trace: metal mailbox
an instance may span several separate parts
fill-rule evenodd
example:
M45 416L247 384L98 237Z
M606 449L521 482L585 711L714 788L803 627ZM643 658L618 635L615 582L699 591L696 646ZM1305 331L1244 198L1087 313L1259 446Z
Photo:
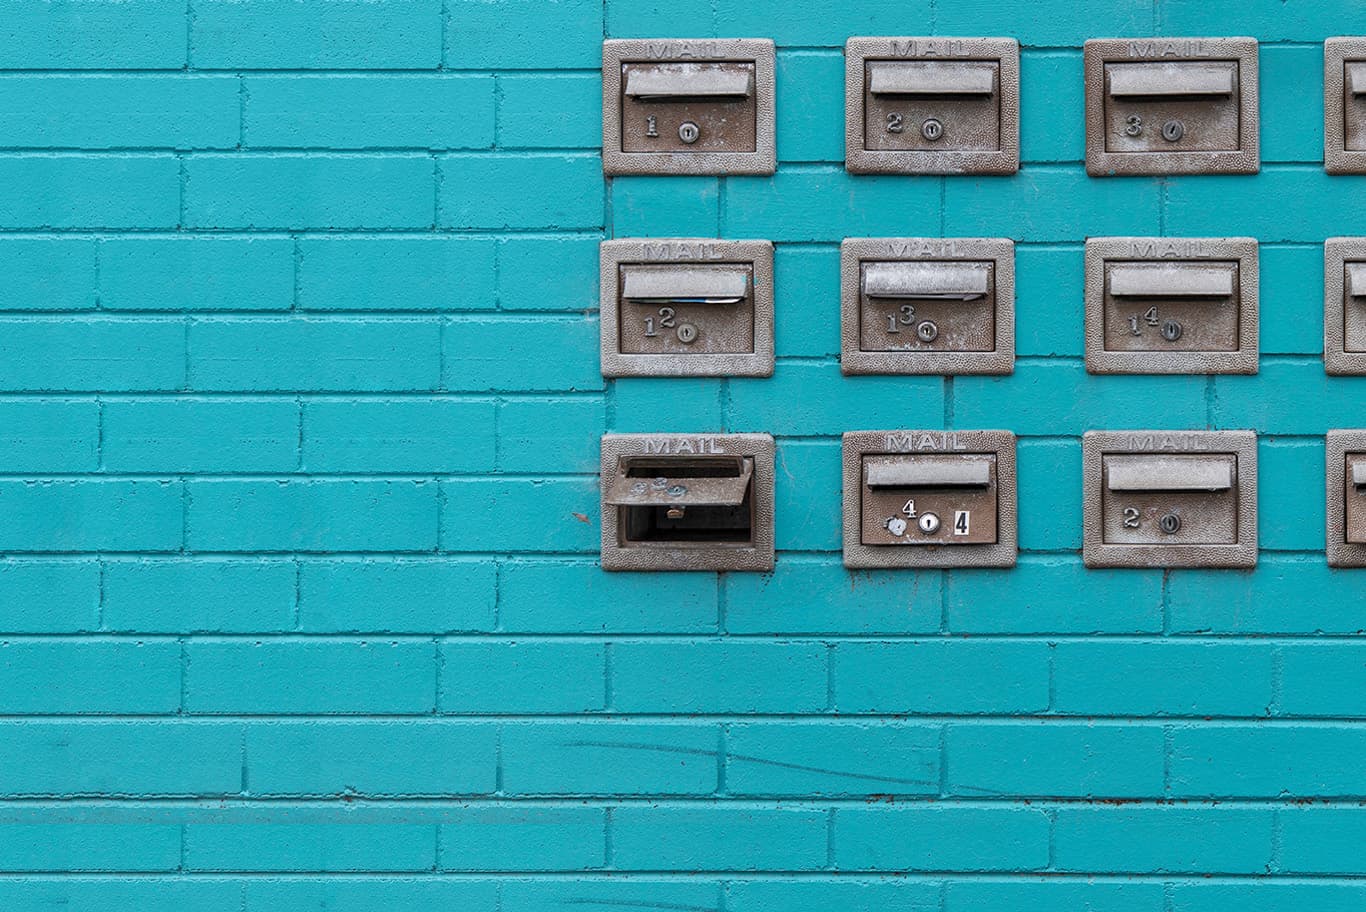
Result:
M1014 38L853 37L846 43L846 168L853 173L1013 173L1019 169L1019 46Z
M1326 40L1324 46L1324 158L1326 171L1336 174L1366 173L1366 37L1333 37Z
M1249 431L1186 432L1182 431L1090 431L1083 436L1084 516L1083 558L1088 566L1137 567L1247 567L1256 563L1256 435Z
M1366 237L1329 238L1325 243L1324 254L1325 269L1324 276L1324 355L1326 372L1335 375L1366 375Z
M1141 39L1098 39L1085 42L1084 57L1086 92L1087 169L1092 175L1206 173L1254 173L1259 169L1257 42L1250 38L1149 38Z
M623 239L600 243L601 366L604 376L770 376L774 369L773 246L768 241L724 241L705 239Z
M601 439L602 514L601 563L605 570L770 570L774 562L774 438L766 434L708 435L608 435Z
M893 238L889 239L846 239L841 247L841 367L845 374L1008 374L1014 369L1014 245L1009 239L961 238Z
M1329 565L1339 567L1366 567L1366 430L1329 430L1326 436L1326 556Z
M614 39L603 42L603 164L607 174L772 174L776 167L773 41L761 39Z
M1014 566L1017 551L1015 437L1008 431L879 431L846 433L843 438L844 492L844 562L847 567L929 567Z
M1257 242L1250 238L1192 239L1156 238L1092 238L1086 242L1086 359L1088 371L1095 373L1256 373L1258 364L1258 323Z

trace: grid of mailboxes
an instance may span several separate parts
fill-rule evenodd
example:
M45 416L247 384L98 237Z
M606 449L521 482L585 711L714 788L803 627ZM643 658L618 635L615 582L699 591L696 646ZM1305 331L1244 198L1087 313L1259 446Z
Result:
M1013 566L1017 550L1015 436L1006 430L846 432L843 441L843 560L849 568ZM1248 567L1257 562L1256 437L1252 431L1094 431L1084 434L1083 558L1092 567ZM846 168L853 173L951 174L1014 173L1019 167L1019 45L1011 38L855 37L846 44ZM845 239L841 249L841 367L845 374L1008 374L1014 365L1014 248L1002 238ZM606 376L770 376L773 369L773 252L766 240L621 239L602 242L601 257L602 372ZM602 567L612 570L767 570L773 568L774 444L771 435L609 434L602 439ZM1087 171L1093 176L1258 171L1257 42L1252 38L1091 39L1084 48ZM607 174L771 174L776 169L774 43L763 39L608 39L603 46L603 164ZM1085 250L1086 367L1092 373L1256 373L1258 360L1257 241L1250 238L1192 239L1113 237L1088 239ZM1325 368L1331 374L1366 374L1366 238L1335 238L1325 244ZM1366 38L1332 38L1325 43L1325 168L1332 173L1366 173ZM1366 430L1340 430L1327 434L1327 562L1336 566L1366 566Z

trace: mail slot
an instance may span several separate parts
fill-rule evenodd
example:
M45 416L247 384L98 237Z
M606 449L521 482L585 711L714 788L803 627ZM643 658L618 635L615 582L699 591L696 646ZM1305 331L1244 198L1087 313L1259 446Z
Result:
M1326 39L1324 47L1324 128L1326 170L1330 173L1366 173L1366 37L1335 37Z
M1087 369L1097 373L1247 373L1256 371L1256 242L1251 239L1089 239L1087 243Z
M1255 562L1255 436L1249 432L1144 432L1088 432L1082 441L1086 483L1084 552L1088 564L1103 566L1246 566L1250 556Z
M673 436L669 435L608 435L603 438L602 489L603 532L602 557L604 569L764 569L772 565L773 442L768 435Z
M604 43L604 166L608 173L772 173L774 166L774 52L771 40L660 40L610 40Z
M847 239L842 246L844 344L841 359L845 373L1007 373L1013 368L1013 242L1003 239Z
M1346 486L1344 494L1345 506L1345 540L1352 544L1366 545L1366 452L1358 452L1346 453Z
M1104 39L1085 42L1088 168L1092 174L1133 173L1254 173L1257 169L1257 46L1253 38L1199 39Z
M1366 567L1366 430L1329 430L1326 436L1326 556L1329 564L1336 567Z
M1010 566L1015 560L1014 436L1006 431L900 431L896 432L851 432L844 435L845 485L845 561L847 566Z
M718 375L768 376L773 370L772 247L768 242L678 239L605 241L601 244L602 272L601 324L603 373L607 376L656 375L685 376Z
M1010 173L1018 169L1018 43L1013 39L850 38L846 46L847 169L856 173Z

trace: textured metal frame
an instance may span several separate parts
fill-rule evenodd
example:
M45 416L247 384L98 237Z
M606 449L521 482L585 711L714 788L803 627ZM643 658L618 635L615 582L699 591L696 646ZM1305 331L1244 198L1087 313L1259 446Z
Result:
M723 376L770 377L774 370L774 250L771 242L762 240L722 240L701 238L611 239L600 242L600 369L604 377L656 376L681 377ZM754 352L671 354L634 354L621 352L619 267L625 264L643 263L700 264L740 262L753 265Z
M1086 566L1129 568L1243 568L1256 566L1258 554L1257 509L1257 437L1254 431L1127 430L1123 431L1087 431L1083 436L1083 558ZM1105 543L1103 531L1102 456L1143 453L1186 455L1205 453L1234 454L1237 467L1237 541L1232 544L1150 545Z
M1085 246L1085 357L1088 373L1099 374L1257 374L1259 361L1258 242L1255 238L1104 237L1087 239ZM1238 260L1239 266L1238 348L1233 351L1107 351L1104 346L1105 263L1114 260L1137 261L1160 263L1202 260L1219 261Z
M1259 172L1259 94L1258 41L1249 37L1216 37L1212 38L1114 38L1087 40L1084 45L1086 168L1091 176L1198 174L1253 174ZM1105 63L1141 61L1164 62L1235 60L1238 64L1239 146L1237 150L1215 151L1109 152L1105 143ZM1154 56L1141 56L1133 51L1138 46L1157 48ZM1196 45L1205 53L1191 53Z
M775 445L773 436L765 433L737 434L653 434L606 434L601 437L601 531L600 560L602 569L612 571L771 571L774 566L774 515ZM620 544L617 507L605 503L606 490L621 457L668 455L690 457L712 455L745 456L753 459L752 492L753 513L751 546L699 545L694 547L646 546L625 547Z
M1351 174L1366 173L1366 150L1346 150L1345 100L1345 64L1352 60L1366 61L1366 37L1328 37L1324 43L1324 160L1326 172L1332 174Z
M1326 373L1333 375L1366 375L1366 352L1350 352L1346 350L1346 320L1345 273L1346 263L1350 261L1366 261L1366 237L1337 237L1326 239L1324 247L1324 364Z
M1003 238L846 238L841 245L841 371L847 375L880 374L929 374L933 375L1012 374L1015 360L1015 262L1014 241ZM860 264L865 261L893 262L978 261L994 261L995 307L995 348L991 351L865 351L860 348L861 311Z
M1326 557L1328 565L1336 567L1366 567L1366 544L1346 542L1346 455L1355 452L1366 453L1366 430L1329 430L1326 435Z
M776 171L776 127L775 80L776 60L774 41L767 39L662 39L608 39L603 42L602 97L603 101L603 137L602 158L604 173L608 175L663 174L711 175L769 175ZM756 125L755 151L749 152L650 152L628 153L623 151L621 94L622 64L632 62L657 62L678 58L686 48L689 60L713 62L751 62L755 65Z
M902 174L1014 174L1020 167L1020 58L1018 41L1012 38L878 37L850 37L845 46L846 85L845 100L846 170L859 174L897 173ZM999 62L999 105L1000 149L993 151L946 150L942 151L913 150L879 151L865 149L865 65L869 59L955 61L987 60ZM915 43L936 47L934 55L901 55L896 53L893 43Z
M1014 567L1018 554L1018 501L1015 434L1007 430L890 430L845 432L842 447L843 561L846 568L931 568ZM862 460L865 455L955 454L992 453L996 454L997 514L997 540L996 544L889 546L866 545L862 543ZM892 446L893 438L902 438L903 445Z

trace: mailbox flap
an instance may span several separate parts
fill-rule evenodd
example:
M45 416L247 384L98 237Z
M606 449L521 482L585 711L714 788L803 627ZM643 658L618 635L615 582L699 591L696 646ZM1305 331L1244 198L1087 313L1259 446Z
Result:
M1232 489L1235 476L1235 456L1227 454L1177 455L1161 454L1109 455L1104 460L1108 488L1113 491L1220 491Z
M1110 266L1108 270L1108 290L1112 296L1159 297L1230 297L1234 294L1235 267L1231 264L1197 263L1123 263Z
M901 94L972 95L993 94L996 86L997 63L983 61L884 62L869 62L868 91L873 94Z
M986 487L992 482L991 457L964 454L956 456L941 455L869 456L864 458L865 484L870 488L952 487Z
M634 460L622 462L608 484L604 498L605 503L618 506L738 506L743 502L750 486L754 469L753 458L719 457L707 459Z
M1355 62L1357 63L1347 63L1345 66L1347 87L1350 94L1357 95L1366 94L1366 63Z
M753 72L751 68L697 63L676 63L634 68L628 70L624 95L643 100L683 97L747 97L753 92L754 82Z
M1360 459L1356 459L1351 462L1351 481L1354 486L1366 486L1366 460Z
M991 265L984 262L875 262L865 264L863 272L863 291L869 298L922 298L965 301L985 297L989 287Z
M680 303L735 304L744 300L749 290L749 270L744 267L696 266L681 265L663 268L624 269L622 297L627 300L644 303Z
M1357 297L1366 296L1366 263L1345 263L1347 286L1346 292L1348 296Z
M1178 96L1199 95L1204 96L1232 95L1235 89L1237 63L1229 62L1176 62L1129 64L1110 64L1106 67L1110 95L1114 97L1137 96Z

